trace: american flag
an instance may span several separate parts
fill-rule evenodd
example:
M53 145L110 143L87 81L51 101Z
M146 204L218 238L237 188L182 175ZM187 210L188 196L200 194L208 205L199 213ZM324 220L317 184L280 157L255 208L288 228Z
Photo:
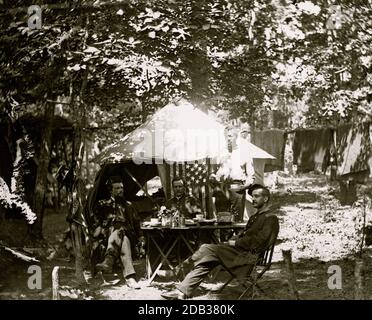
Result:
M206 162L202 162L204 163L198 163L188 164L190 163L185 164L185 172L186 170L185 178L187 185L192 188L192 187L197 186L201 186L205 185L208 180L208 166Z
M202 210L208 214L206 215L212 217L212 202L210 192L211 192L210 188L208 184L208 178L210 174L216 171L215 165L210 164L209 159L199 161L195 161L194 163L186 162L188 163L183 163L165 164L167 179L167 185L165 189L168 198L173 197L173 191L171 185L172 179L176 176L183 178L185 180L189 194L191 194L198 199L201 205Z

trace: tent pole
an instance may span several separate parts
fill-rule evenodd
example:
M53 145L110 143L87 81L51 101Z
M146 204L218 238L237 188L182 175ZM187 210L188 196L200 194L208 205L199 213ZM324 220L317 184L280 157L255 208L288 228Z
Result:
M152 198L148 193L147 190L147 188L144 188L132 174L125 168L124 169L124 170L132 179L140 188L144 193L146 196L147 197L151 200L153 204L155 204L158 210L159 210L158 205Z

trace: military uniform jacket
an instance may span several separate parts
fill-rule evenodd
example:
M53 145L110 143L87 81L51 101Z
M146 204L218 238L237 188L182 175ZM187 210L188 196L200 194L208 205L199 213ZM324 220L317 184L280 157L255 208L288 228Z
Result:
M240 267L249 264L253 264L256 260L258 256L262 251L267 249L271 238L272 234L279 232L279 225L278 218L274 215L271 214L270 208L266 208L250 217L243 231L237 237L234 247L223 244L208 244L202 245L200 249L191 257L195 265L211 262L219 262L230 268Z
M179 211L185 218L190 219L194 218L196 214L196 213L200 213L202 212L198 200L191 196L185 195L181 196L183 197L178 198L174 197L167 201L165 205L168 209L174 209Z
M117 225L123 226L126 234L132 241L136 239L135 244L137 241L138 237L142 236L142 232L140 226L140 220L138 215L136 211L130 202L124 200L118 200L111 198L107 200L100 200L96 208L95 221L95 227L100 226L106 229L112 227L116 228Z

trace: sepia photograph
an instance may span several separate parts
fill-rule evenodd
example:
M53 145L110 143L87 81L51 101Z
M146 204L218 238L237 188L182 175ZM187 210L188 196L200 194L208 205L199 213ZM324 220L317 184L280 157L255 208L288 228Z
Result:
M239 301L277 300L299 302L305 300L372 300L372 0L0 0L0 300L104 300L141 301L133 310L138 316L167 318L189 315L244 315L238 305Z

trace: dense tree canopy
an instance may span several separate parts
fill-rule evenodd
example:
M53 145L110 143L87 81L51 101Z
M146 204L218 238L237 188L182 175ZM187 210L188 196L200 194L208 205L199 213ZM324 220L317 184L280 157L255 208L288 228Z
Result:
M68 117L74 114L75 103L67 104L72 101L84 102L92 126L110 126L123 131L129 125L139 124L156 108L166 104L173 96L184 95L203 107L228 110L231 118L242 118L261 126L267 125L264 120L270 111L277 110L295 119L287 125L309 125L350 120L357 111L367 115L370 107L371 83L371 23L368 18L371 11L370 1L341 1L338 7L331 1L285 1L203 0L117 1L98 0L94 1L40 1L42 12L42 29L28 29L25 2L6 7L2 11L1 52L1 81L2 100L27 112L32 104L39 106L42 100L63 97L67 103L59 107L60 113Z

